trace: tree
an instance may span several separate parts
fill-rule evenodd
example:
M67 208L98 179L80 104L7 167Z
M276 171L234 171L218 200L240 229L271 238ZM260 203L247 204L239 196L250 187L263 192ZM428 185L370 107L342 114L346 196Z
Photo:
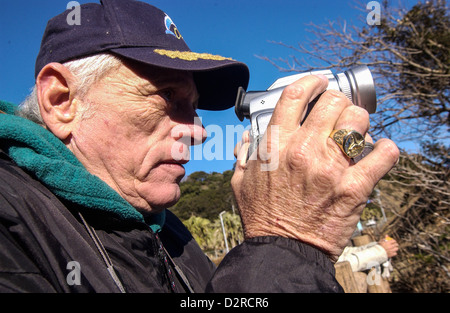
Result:
M448 234L450 229L449 209L450 205L449 196L449 170L429 159L421 154L402 154L397 167L380 183L380 189L385 191L380 195L383 202L393 215L390 222L386 227L385 232L389 233L394 237L400 239L401 247L399 257L394 264L399 275L396 275L395 286L397 291L430 292L450 292L448 267L450 263Z
M190 216L192 217L182 222L188 229L200 247L204 250L210 249L211 243L213 240L213 232L212 225L211 221L207 220L207 219L195 216Z
M346 70L356 65L368 65L372 72L376 84L378 109L371 119L371 134L375 140L381 136L392 138L400 147L408 142L414 142L420 149L414 153L403 150L398 164L377 186L384 209L390 214L385 230L395 234L401 246L399 255L396 259L396 279L393 289L404 291L435 292L450 291L449 252L448 238L450 217L449 149L450 47L450 20L445 0L432 0L418 3L409 9L392 7L389 1L384 1L379 25L367 25L365 15L360 24L350 25L343 21L331 21L325 25L310 24L312 39L295 47L279 43L294 51L296 55L283 59L273 60L263 57L284 72L300 72L323 69ZM361 3L360 7L364 12L366 5Z
M194 172L185 181L180 184L181 193L181 197L177 204L170 209L182 220L187 220L192 215L202 217L211 220L216 219L220 212L230 210L234 201L230 182L233 171L226 171L223 173L216 173Z
M272 60L262 57L276 66L283 72L300 72L333 68L336 72L346 70L353 66L365 64L371 68L377 86L378 111L373 117L372 133L376 135L394 136L398 139L416 139L418 133L434 138L441 136L448 136L448 128L450 124L449 110L450 62L450 32L448 11L444 0L435 0L417 4L410 11L392 8L385 0L380 25L350 26L344 21L331 21L326 25L309 24L313 39L294 47L280 43L298 54L285 59Z
M230 249L241 243L243 240L243 232L241 220L239 215L230 212L226 212L223 216L224 227L229 245ZM221 227L219 218L215 221L216 227Z
M183 221L183 223L188 229L203 251L212 258L217 258L224 255L225 250L225 240L223 234L221 223L219 217L212 221L205 218L192 215L189 219ZM241 242L243 241L243 235L242 226L239 215L233 214L227 211L223 216L224 226L229 248L233 248Z

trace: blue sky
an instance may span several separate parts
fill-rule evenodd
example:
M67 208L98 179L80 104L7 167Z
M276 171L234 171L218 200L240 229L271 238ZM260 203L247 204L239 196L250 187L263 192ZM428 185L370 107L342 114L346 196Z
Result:
M313 0L309 1L295 0L175 0L147 0L145 1L162 9L169 15L177 26L185 40L193 51L218 54L244 62L249 66L251 76L249 90L265 90L274 80L285 75L281 73L272 65L258 58L257 55L271 58L286 57L293 52L268 41L274 41L294 45L307 39L307 23L323 24L330 20L345 19L349 24L356 23L361 24L368 12L365 7L369 0L358 3L353 0ZM39 49L41 38L48 19L64 11L69 1L61 0L18 1L0 0L0 74L0 99L20 104L34 83L34 62ZM201 159L192 161L185 166L187 174L200 170L208 172L222 172L233 167L234 160L227 160L226 150L219 156L212 160ZM242 123L235 116L234 109L218 112L198 111L205 126L212 124L221 126L225 135L225 125L238 125ZM409 7L418 1L412 0L403 0L402 3ZM97 1L78 1L80 4Z

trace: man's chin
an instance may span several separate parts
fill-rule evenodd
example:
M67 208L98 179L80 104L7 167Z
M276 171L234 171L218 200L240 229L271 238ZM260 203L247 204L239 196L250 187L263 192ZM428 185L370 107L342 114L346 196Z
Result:
M142 213L157 214L174 205L179 201L181 194L180 190L179 185L174 183L169 185L162 185L155 189L144 193L142 197L142 201L140 205L134 207ZM139 193L142 194L142 192Z

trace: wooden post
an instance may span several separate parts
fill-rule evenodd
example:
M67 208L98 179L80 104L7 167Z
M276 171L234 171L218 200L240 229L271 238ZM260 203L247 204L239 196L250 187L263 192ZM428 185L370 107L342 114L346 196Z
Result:
M373 268L369 271L368 276L368 293L392 293L389 283L386 279L382 277L380 272L377 272L376 268Z
M370 243L371 241L372 243L371 237L368 235L362 235L360 236L356 236L352 238L353 245L356 246L362 246Z
M350 262L346 261L342 262L339 262L335 264L336 276L335 274L336 279L343 288L346 294L347 293L359 293L359 290L351 267Z
M363 272L353 272L359 292L360 293L367 293L368 289L367 278L367 274Z
M377 273L375 268L372 268L367 274L360 272L354 273L354 278L356 285L360 292L365 293L365 292L372 293L392 293L389 283L389 281L381 276L381 273ZM369 233L361 236L352 237L352 241L354 246L362 246L368 244L374 240ZM337 277L337 270L336 275Z

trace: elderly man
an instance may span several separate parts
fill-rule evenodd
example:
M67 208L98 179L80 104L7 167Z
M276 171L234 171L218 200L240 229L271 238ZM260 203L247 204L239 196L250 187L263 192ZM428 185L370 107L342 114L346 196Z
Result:
M202 143L207 135L202 126L195 123L196 109L219 110L233 106L238 87L247 87L249 72L244 64L220 56L191 52L170 17L155 7L138 1L104 0L99 4L81 5L81 25L68 25L66 12L49 21L36 62L36 85L32 94L17 110L7 103L1 101L0 128L0 256L0 290L27 292L305 292L338 292L343 290L334 278L333 264L341 253L358 222L361 211L375 184L395 163L398 157L397 147L390 140L380 140L371 154L356 164L346 156L329 136L334 129L353 129L365 135L369 126L367 111L355 106L340 92L328 91L323 94L306 121L299 127L304 109L310 101L327 88L327 78L309 75L286 88L274 112L271 124L279 128L279 137L268 141L269 149L278 149L279 166L271 171L260 171L262 159L247 161L248 141L238 151L238 162L232 183L245 231L245 242L231 251L217 269L207 258L182 223L166 209L177 202L180 196L179 182L185 173L182 165L188 161L183 155L189 145Z

